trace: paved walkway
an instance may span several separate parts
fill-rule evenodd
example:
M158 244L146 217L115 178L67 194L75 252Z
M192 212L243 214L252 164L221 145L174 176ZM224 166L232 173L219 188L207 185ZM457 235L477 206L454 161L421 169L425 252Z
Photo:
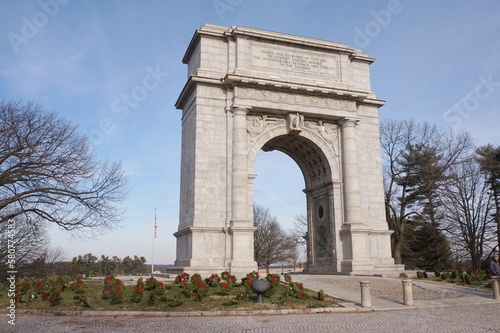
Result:
M415 280L414 284L426 289L413 287L414 305L410 307L403 304L401 279L372 277L305 275L299 274L292 277L294 281L303 282L306 287L316 290L323 289L327 294L345 300L342 304L345 308L333 308L325 313L299 313L281 315L271 312L251 313L243 312L229 316L224 312L209 312L199 313L195 316L172 317L167 313L136 312L97 313L87 312L77 315L17 314L15 328L8 324L6 314L2 314L3 319L0 323L0 332L52 333L73 332L77 333L148 332L385 332L500 332L500 301L493 299L492 292L454 293L465 289L452 286L444 286ZM370 281L372 306L368 308L361 307L361 296L359 284L361 280Z
M363 310L387 310L408 309L409 306L404 305L402 279L398 278L342 276L306 275L298 274L293 276L293 281L302 282L307 289L318 290L322 289L327 294L345 301L341 303L345 308L358 311ZM413 285L412 289L414 306L411 308L436 307L451 305L460 305L467 304L471 305L480 304L500 304L500 300L494 300L492 291L475 291L471 292L469 288L459 287L452 285L444 285L440 283L424 282L417 279L412 279ZM371 308L361 308L361 292L360 281L370 281L370 292Z

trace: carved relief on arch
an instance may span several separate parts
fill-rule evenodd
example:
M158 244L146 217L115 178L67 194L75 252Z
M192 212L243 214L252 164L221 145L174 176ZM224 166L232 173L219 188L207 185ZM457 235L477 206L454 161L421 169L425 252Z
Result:
M339 137L340 133L338 123L333 123L327 122L320 119L316 121L306 121L304 126L314 132L320 135L322 139L326 141L329 146L332 147L335 156L339 158Z
M287 116L288 133L293 134L297 134L301 132L302 128L304 125L304 117L302 114L298 113L289 113Z
M267 130L277 127L285 125L285 119L271 116L263 115L247 115L247 129L248 143L248 147L254 142L257 137Z

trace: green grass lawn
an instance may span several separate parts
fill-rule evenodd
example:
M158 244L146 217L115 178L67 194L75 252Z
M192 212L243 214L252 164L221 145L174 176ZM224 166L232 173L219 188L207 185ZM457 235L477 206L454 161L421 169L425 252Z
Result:
M16 300L16 309L89 310L142 311L186 311L209 310L240 310L263 309L339 307L338 300L329 296L303 288L302 284L292 282L290 276L286 276L286 281L280 281L280 275L268 275L267 280L271 281L273 287L264 295L264 304L255 303L256 294L249 286L251 280L257 278L252 272L240 282L236 282L234 277L226 273L224 279L217 275L204 279L196 275L190 276L178 276L176 283L162 283L155 279L142 279L135 285L124 285L120 280L110 277L105 278L103 282L89 282L79 279L75 280L65 277L54 277L43 279L28 279L17 282L15 297L9 296L9 285L2 285L3 291L0 296L0 306L5 308L12 299Z

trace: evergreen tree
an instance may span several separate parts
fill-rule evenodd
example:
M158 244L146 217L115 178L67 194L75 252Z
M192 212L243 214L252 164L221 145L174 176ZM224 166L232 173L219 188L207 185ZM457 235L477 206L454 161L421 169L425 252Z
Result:
M402 255L403 261L408 269L444 270L452 268L451 252L449 244L443 232L433 223L418 221L411 221L405 226L407 227L406 234L407 236Z
M487 176L487 183L492 193L495 207L494 218L497 228L497 246L500 246L500 146L495 147L489 144L484 146L483 146L476 149L478 163L480 164L481 170L485 172Z

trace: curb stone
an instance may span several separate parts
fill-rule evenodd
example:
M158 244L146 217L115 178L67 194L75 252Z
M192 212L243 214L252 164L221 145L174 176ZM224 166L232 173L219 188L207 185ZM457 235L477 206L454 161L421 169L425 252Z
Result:
M351 312L360 312L358 309L354 308L337 307L335 308L318 308L296 309L280 309L258 310L225 310L203 311L117 311L69 310L48 310L26 309L17 309L18 313L23 314L36 314L60 316L101 316L124 317L191 317L198 316L205 317L228 316L246 316L269 315L304 314L328 313ZM361 312L371 312L371 309L364 309ZM0 312L7 313L3 309Z

